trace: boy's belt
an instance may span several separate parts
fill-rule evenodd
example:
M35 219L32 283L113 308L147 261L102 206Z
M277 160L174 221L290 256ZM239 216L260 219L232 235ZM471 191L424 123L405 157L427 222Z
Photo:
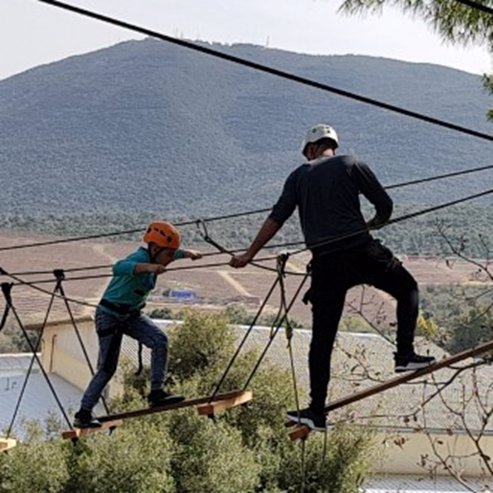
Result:
M146 305L144 304L137 308L132 307L131 305L118 303L114 303L104 299L100 299L99 305L109 309L119 314L123 314L123 315L135 313L139 312L142 308Z

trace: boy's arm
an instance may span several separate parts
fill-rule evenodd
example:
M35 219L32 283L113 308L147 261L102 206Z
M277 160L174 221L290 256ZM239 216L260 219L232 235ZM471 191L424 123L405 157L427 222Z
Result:
M115 276L136 275L143 273L151 273L160 274L164 272L165 268L159 264L155 264L139 262L124 259L116 262L113 266L113 273Z
M196 250L178 250L179 253L180 251L180 256L175 255L175 259L184 258L188 258L194 260L202 258L202 253Z
M164 266L160 264L142 263L137 263L134 269L133 274L136 275L143 273L153 273L157 275L161 274L162 273L166 270Z

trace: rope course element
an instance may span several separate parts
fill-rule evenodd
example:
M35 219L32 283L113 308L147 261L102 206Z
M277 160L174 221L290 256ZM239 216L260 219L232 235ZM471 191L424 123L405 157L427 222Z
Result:
M82 351L86 362L90 371L91 375L94 376L95 372L83 340L77 325L71 308L67 298L65 294L64 289L62 283L65 279L65 275L63 270L55 270L53 273L59 283L59 290L60 294L63 298L64 303L72 325ZM104 396L100 396L104 407L107 414L109 414L109 409L108 405ZM141 357L141 354L138 355Z
M443 359L427 367L401 375L382 383L341 398L329 403L325 408L325 414L337 409L348 406L353 403L380 393L384 391L423 376L431 374L441 369L449 367L463 360L483 354L493 350L493 340ZM311 431L305 426L298 426L290 435L291 439L306 438L307 432ZM286 425L290 426L296 423L292 422Z
M215 387L211 395L211 401L215 398L229 373L237 358L248 338L259 318L263 310L274 291L276 287L279 282L279 278L277 276L275 280L270 288L267 294L257 312L245 333L236 350L229 362L226 368Z
M423 215L456 205L468 201L492 194L493 193L493 189L488 189L488 190L474 194L451 201L417 211L413 213L406 214L390 220L381 227L384 227L417 217ZM328 237L319 241L315 244L310 246L310 249L326 246L343 239L348 239L352 237L357 236L367 231L366 228L351 233L334 237ZM308 250L309 248L306 247L290 253L292 255L300 253ZM298 245L303 242L292 242L288 243L285 243L284 246L293 246Z
M288 315L291 309L298 297L305 283L309 276L309 271L307 268L307 273L305 274L298 287L290 302L285 309L283 314L275 325L276 325L270 336L268 341L246 381L243 388L245 390L249 385L259 367L267 353L268 350L274 339L282 326Z
M233 256L233 252L228 250L224 247L215 241L209 236L205 222L202 220L198 220L197 224L199 231L205 242L210 244L219 250L219 253L229 254L227 255ZM258 261L252 262L250 264L261 269L277 273L277 268L272 268L261 265L258 264ZM303 274L296 272L291 271L289 274L298 276ZM276 258L277 257L272 257L268 260Z
M387 222L384 226L398 223L413 218L453 206L468 201L492 194L493 188L488 190L447 202L394 218ZM36 281L28 282L13 274L9 274L5 270L0 268L0 275L8 276L15 280L17 285L25 285L30 286L46 294L51 294L51 293L36 286L38 284L48 283L52 281L47 279ZM309 247L313 248L330 245L331 243L364 233L367 229L335 237L328 237ZM229 264L226 261L217 263L189 266L176 267L168 268L167 271L189 270L202 268L224 266ZM220 253L225 253L231 255L244 249L232 250L228 250L223 247L213 240L206 234L207 239L205 240L220 249L219 253L209 253L208 256L216 255ZM279 244L266 245L262 249L274 249L299 246L305 242L301 241L287 242ZM92 279L107 277L111 277L111 274L99 274L97 275L66 278L66 281L74 281ZM275 269L257 265L260 262L272 260L276 257L271 256L256 260L252 265L275 272ZM69 301L95 308L95 305L79 300L71 298L67 298ZM298 254L308 250L308 246L298 250L290 252L290 255ZM287 274L300 276L303 275L298 272L287 271ZM77 270L85 270L93 267L84 267ZM49 271L36 271L45 273ZM204 222L207 220L198 220ZM193 222L197 224L197 220Z
M122 230L101 234L97 234L74 237L38 242L0 247L0 252L29 248L48 246L67 243L108 237L119 236L144 232L146 228L138 228L140 229ZM439 175L392 184L384 187L387 190L399 188L464 175L493 169L493 165L486 165L484 166L461 170ZM272 207L258 209L234 213L226 215L209 217L209 218L191 220L183 222L173 222L177 227L193 225L197 225L197 221L210 222L241 217L269 212ZM66 269L66 272L71 272L110 267L112 265L101 265L99 266L94 266ZM51 274L51 270L47 271L33 271L14 273L12 275L24 275ZM230 250L230 253L235 253L245 250L239 248L235 250ZM203 257L214 255L214 253L205 253ZM264 248L277 248L277 246L267 246Z
M12 299L11 294L9 289L2 289L5 300L15 318L30 349L33 354L33 358L26 376L12 419L7 432L7 437L10 435L27 383L29 377L31 373L34 361L36 361L65 420L71 429L72 425L53 385L37 354L41 341L42 334L46 325L55 297L55 293L59 288L59 282L57 281L54 288L43 323L36 345L33 344L28 335L27 331L14 306Z
M262 64L224 53L213 49L180 39L175 38L161 33L88 10L54 0L37 0L40 2L81 15L137 32L177 45L237 64L308 86L374 106L416 119L489 141L493 141L493 136L416 112L344 90Z

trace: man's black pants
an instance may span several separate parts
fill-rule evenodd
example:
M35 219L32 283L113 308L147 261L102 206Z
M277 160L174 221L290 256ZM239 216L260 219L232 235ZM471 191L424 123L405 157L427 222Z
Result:
M322 412L325 403L330 376L330 361L338 326L342 313L347 291L352 287L362 284L369 284L393 296L397 302L397 352L401 355L412 354L414 334L418 312L419 297L417 284L412 276L393 255L391 251L375 239L365 245L338 252L314 255L312 262L312 284L304 300L311 301L313 318L312 335L309 356L309 363L311 394L311 408L317 412Z

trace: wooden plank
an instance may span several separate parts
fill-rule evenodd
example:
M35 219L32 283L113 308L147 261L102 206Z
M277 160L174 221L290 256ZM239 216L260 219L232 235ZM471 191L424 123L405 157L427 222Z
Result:
M184 408L191 407L195 407L207 403L212 399L208 395L207 397L203 397L186 400L178 403L165 406L154 407L141 409L104 416L98 417L99 421L102 423L118 419L128 419L152 414L162 412ZM214 398L214 402L231 399L232 399L241 395L245 392L241 390L237 390L221 394L217 394Z
M111 421L106 421L104 424L103 422L101 427L93 428L75 428L72 430L63 431L61 436L65 439L75 439L92 434L118 427L123 424L123 420L113 420Z
M252 391L243 391L242 393L236 396L226 399L217 400L218 395L212 402L206 404L198 405L197 408L199 415L205 415L210 416L230 408L239 406L248 402L252 400L253 396Z
M442 359L434 364L419 370L407 372L383 383L352 394L329 403L325 408L326 413L345 406L374 395L412 380L416 379L452 365L468 358L493 350L493 340L475 347L475 348L464 351L450 357Z
M293 429L289 432L289 436L292 441L300 439L306 439L309 435L311 431L309 427L304 425L299 425L293 422Z
M15 447L17 445L17 441L15 439L5 438L0 438L0 452L4 452Z
M341 398L331 402L324 408L326 413L380 393L384 391L397 386L447 367L471 357L474 357L487 352L493 350L493 340L479 345L474 348L460 352L450 357L442 359L434 364L422 369L408 372L382 383ZM292 440L296 440L298 434L293 431L288 434ZM310 431L308 427L304 426L306 428Z

